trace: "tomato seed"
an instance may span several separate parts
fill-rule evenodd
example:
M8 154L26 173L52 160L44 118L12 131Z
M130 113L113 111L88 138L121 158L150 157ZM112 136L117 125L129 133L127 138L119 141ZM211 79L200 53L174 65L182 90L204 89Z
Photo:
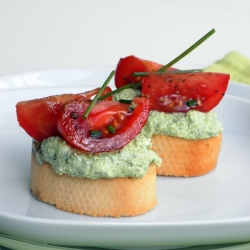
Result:
M174 80L171 78L165 78L165 82L172 82Z

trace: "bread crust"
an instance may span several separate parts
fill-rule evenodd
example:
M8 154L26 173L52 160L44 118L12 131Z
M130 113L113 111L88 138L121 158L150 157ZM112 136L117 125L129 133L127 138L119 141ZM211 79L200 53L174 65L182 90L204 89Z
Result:
M197 140L188 140L169 136L161 135L154 135L152 138L153 149L162 159L162 166L157 168L156 171L157 175L174 176L181 176L185 177L198 176L203 175L211 171L216 167L220 150L222 138L222 134L219 134L218 136L207 139Z
M57 209L59 209L78 214L82 214L101 217L109 216L113 217L130 216L134 216L145 213L155 207L157 203L156 192L156 166L152 164L143 178L126 178L98 179L94 180L57 174L48 163L39 164L36 159L35 155L32 152L31 171L31 177L30 188L34 197L41 201L55 205Z

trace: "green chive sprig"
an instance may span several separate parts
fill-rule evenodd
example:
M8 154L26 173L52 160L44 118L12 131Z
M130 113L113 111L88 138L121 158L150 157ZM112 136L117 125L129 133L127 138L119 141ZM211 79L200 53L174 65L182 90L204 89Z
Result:
M215 29L213 29L211 30L201 38L197 41L191 46L186 50L174 59L164 66L157 71L159 72L163 72L170 67L183 58L188 54L191 52L206 40L213 34L215 33Z
M86 110L83 115L83 119L86 119L88 116L93 107L98 100L100 96L106 87L107 86L114 75L115 73L115 71L113 70L108 77L102 86L99 90L95 97L90 104Z
M98 98L100 99L97 100L103 100L109 97L122 91L129 88L138 89L141 85L140 81L139 83L133 84L128 84L123 86L108 93Z
M198 72L202 72L203 71L199 69L189 70L173 70L165 71L177 62L183 58L191 52L206 40L213 34L215 33L215 29L212 29L206 34L197 41L191 46L178 56L167 64L154 73L155 74L167 73L171 74L192 73ZM112 71L110 75L93 100L85 112L83 116L84 119L88 118L87 117L97 100L103 100L128 88L131 88L136 89L140 87L141 87L141 82L140 82L136 84L128 84L123 86L100 97L101 94L115 73L115 71ZM145 76L149 74L151 72L135 72L134 71L133 76Z
M163 72L159 71L153 72L135 72L134 71L133 76L146 76L150 74L179 74L190 73L194 73L203 72L203 70L201 69L192 69L188 70L168 70Z

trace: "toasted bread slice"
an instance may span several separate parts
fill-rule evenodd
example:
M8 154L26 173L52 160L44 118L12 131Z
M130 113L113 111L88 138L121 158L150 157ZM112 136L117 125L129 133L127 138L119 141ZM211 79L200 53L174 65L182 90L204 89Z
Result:
M162 166L156 169L157 175L174 176L184 176L184 177L204 175L212 170L216 167L221 145L222 138L222 134L208 139L196 140L188 140L169 136L161 135L154 135L152 138L153 149L162 159Z
M156 167L152 164L143 178L125 178L99 179L93 180L84 178L72 177L55 173L50 164L44 163L40 165L37 161L33 153L32 152L31 173L31 181L30 186L32 193L38 200L55 205L59 209L74 213L100 217L109 216L113 217L130 216L134 216L145 213L155 207L157 203L156 192Z

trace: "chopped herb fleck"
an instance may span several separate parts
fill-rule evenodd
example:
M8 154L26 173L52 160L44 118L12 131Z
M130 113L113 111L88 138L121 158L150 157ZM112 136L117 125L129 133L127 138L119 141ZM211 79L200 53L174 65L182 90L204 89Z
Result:
M132 104L133 100L121 99L118 101L121 103L129 104Z
M114 127L111 125L109 125L108 124L107 129L111 134L115 134L115 132L116 132Z
M198 104L197 100L192 100L194 99L187 101L186 104L188 107L193 107L198 105Z
M103 137L102 136L102 132L97 130L91 130L90 133L90 137L99 138Z

